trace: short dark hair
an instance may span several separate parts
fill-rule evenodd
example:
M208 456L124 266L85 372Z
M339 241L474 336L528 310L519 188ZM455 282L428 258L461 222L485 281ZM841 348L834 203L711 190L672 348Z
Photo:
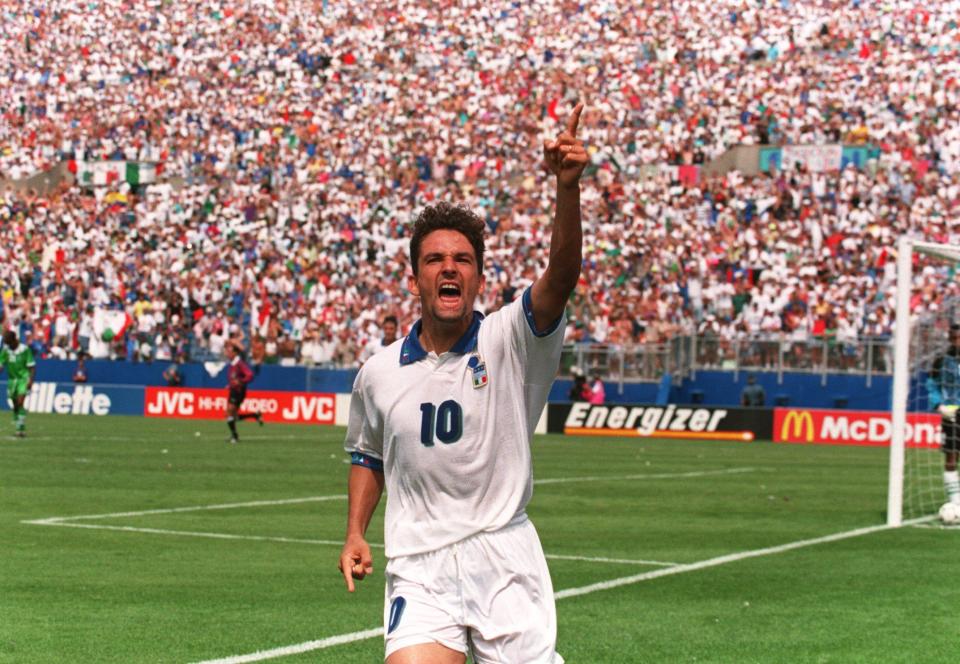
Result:
M399 322L396 316L392 315L386 315L382 321L382 325L386 325L388 323L392 323L399 328Z
M446 202L440 202L422 210L413 224L413 232L410 242L410 256L413 274L417 276L420 250L423 239L430 233L437 230L451 230L459 232L465 236L474 249L478 273L482 274L483 270L484 238L485 223L476 213L461 205L456 206Z

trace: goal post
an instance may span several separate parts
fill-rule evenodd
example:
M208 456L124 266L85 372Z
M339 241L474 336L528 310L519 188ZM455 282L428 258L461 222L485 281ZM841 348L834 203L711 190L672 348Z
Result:
M901 237L898 243L896 275L896 301L894 339L894 367L891 408L891 436L889 466L887 524L891 526L901 526L903 516L903 491L906 435L906 410L909 385L910 298L912 279L912 244L909 238Z
M914 260L931 265L943 273L945 286L952 278L955 268L960 261L960 247L921 241L901 236L897 251L894 344L893 351L894 365L891 406L891 431L888 484L887 525L900 527L905 519L921 518L935 515L944 498L942 484L942 456L936 447L915 445L908 441L908 418L932 413L927 400L925 382L935 358L946 349L948 328L953 323L960 323L960 300L954 296L946 299L935 308L929 307L927 315L919 319L910 309L914 291Z

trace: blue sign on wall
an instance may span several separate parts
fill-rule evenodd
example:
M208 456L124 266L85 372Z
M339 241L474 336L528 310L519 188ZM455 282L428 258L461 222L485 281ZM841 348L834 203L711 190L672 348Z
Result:
M46 413L101 416L108 415L144 415L144 388L140 386L108 386L79 383L64 383L48 381L36 381L25 402L25 407L29 413ZM11 405L7 397L0 400L0 408L7 410ZM6 381L2 381L4 397L6 397Z

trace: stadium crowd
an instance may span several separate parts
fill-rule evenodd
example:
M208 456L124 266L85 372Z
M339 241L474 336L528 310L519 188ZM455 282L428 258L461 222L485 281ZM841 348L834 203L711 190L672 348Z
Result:
M397 315L403 333L418 315L406 293L406 229L420 206L440 198L464 203L484 215L488 226L487 288L478 306L489 311L518 296L543 264L553 191L540 168L540 143L578 98L588 103L581 127L593 161L584 180L584 275L569 308L568 340L614 344L655 343L680 335L785 338L799 343L831 336L841 345L892 333L895 239L905 233L933 241L957 242L960 213L960 3L723 0L662 3L343 1L146 2L49 0L6 6L0 51L0 180L18 181L54 167L109 160L154 164L159 177L151 184L67 181L51 192L7 185L0 193L0 282L5 326L17 326L40 355L111 357L146 360L219 357L230 336L248 338L254 361L355 366L385 315ZM683 170L708 164L733 146L841 143L871 145L878 155L863 167L820 172L792 167L754 175ZM914 310L922 316L959 292L942 267L920 262Z

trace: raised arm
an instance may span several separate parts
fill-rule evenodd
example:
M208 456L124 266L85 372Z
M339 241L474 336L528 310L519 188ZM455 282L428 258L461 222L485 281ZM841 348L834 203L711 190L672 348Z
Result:
M583 107L579 102L569 117L564 129L555 140L545 142L543 147L545 168L556 176L556 208L551 237L549 259L546 271L533 283L531 296L534 320L538 329L542 330L550 326L562 315L568 299L579 279L582 256L582 239L579 180L589 158L581 142L575 137Z

